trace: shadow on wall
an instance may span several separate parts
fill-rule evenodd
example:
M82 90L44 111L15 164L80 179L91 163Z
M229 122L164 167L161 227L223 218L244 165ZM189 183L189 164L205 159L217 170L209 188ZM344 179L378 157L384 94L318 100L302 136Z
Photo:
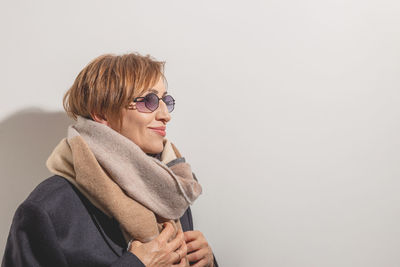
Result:
M19 204L26 199L30 192L43 180L51 176L45 165L47 158L60 140L66 136L68 125L72 124L73 120L67 117L66 112L47 112L37 108L30 108L17 112L0 122L0 160L1 180L0 193L2 200L0 203L1 210L0 233L0 249L2 258L6 241L9 231L14 213Z

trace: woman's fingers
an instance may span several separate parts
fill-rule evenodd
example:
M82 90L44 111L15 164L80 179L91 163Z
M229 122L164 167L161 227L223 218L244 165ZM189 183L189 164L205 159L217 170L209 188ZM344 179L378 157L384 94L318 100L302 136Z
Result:
M171 252L171 254L174 258L173 263L176 263L182 261L182 259L184 259L186 260L187 251L187 247L186 244L183 239L183 235L182 237L182 241L180 247L176 250Z
M184 232L185 237L185 241L188 243L190 241L198 239L202 234L200 231L194 230L195 231L190 231Z
M182 237L178 235L174 240L169 243L167 249L173 253L179 255L180 259L181 258L186 255L186 248L185 246L185 250L181 249L180 249L182 245L184 242Z
M186 266L187 244L186 246L184 235L181 229L179 228L175 236L175 230L173 225L169 222L164 224L164 228L161 232L158 237L147 243L142 243L136 240L131 243L130 251L136 255L145 265L153 266L154 263L163 263L160 265L154 265L157 266L171 266L171 264L176 264L174 266Z
M181 246L176 251L179 255L180 258L185 258L187 254L187 247L185 242L183 241L182 240Z
M189 266L195 267L199 267L212 266L210 265L206 265L208 264L207 259L205 259L205 258L201 260L192 265ZM214 265L213 263L212 267Z
M187 249L187 253L189 253L193 251L195 251L201 248L203 248L207 246L207 243L206 243L201 240L194 240L187 243L186 242Z
M205 259L203 259L197 262L193 265L190 266L194 267L202 267L207 266L207 260Z
M181 230L180 230L172 241L170 241L167 245L169 251L175 251L182 246L182 243L184 243L184 236Z
M182 258L178 264L174 264L171 266L176 267L186 267L186 259L184 258Z
M162 230L160 234L157 238L160 241L164 243L167 243L168 241L173 235L175 231L174 227L173 227L172 223L168 222L167 221L164 225L164 229Z
M188 254L187 257L190 262L195 262L200 260L206 257L206 256L208 252L209 251L205 248L198 250L195 252Z
M190 262L196 262L196 266L213 266L213 256L211 248L203 234L199 231L195 230L193 231L188 231L184 233L185 240L187 247L187 253L188 253L187 257Z

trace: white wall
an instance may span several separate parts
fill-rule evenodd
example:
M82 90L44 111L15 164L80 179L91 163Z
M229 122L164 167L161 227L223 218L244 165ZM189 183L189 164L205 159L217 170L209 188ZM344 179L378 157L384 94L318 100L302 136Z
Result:
M400 267L400 163L400 72L400 2L393 0L349 0L197 1L34 1L0 1L1 50L0 146L1 194L0 248L2 252L14 211L38 182L49 176L44 163L51 150L65 134L69 122L62 113L62 97L80 70L93 58L104 53L121 53L135 51L167 61L166 70L170 91L178 101L168 135L188 159L204 187L204 193L193 207L196 227L205 234L222 266L325 267Z

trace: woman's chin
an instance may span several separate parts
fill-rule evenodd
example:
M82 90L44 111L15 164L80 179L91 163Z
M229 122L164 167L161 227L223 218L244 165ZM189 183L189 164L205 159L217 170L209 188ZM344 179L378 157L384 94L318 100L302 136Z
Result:
M160 146L145 147L147 148L143 149L142 150L147 154L157 154L162 152L163 150L163 145L162 142Z

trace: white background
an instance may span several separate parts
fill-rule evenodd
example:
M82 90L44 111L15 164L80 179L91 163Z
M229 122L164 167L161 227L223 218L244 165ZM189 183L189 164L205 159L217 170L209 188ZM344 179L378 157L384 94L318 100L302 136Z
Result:
M50 175L45 166L45 160L59 140L65 136L69 120L63 115L62 98L80 70L92 59L104 53L123 53L135 51L165 61L169 91L178 101L167 134L191 164L204 189L204 193L193 206L195 228L201 230L208 240L221 266L321 267L400 267L400 124L400 2L393 0L351 0L195 1L24 1L0 1L1 54L0 141L1 198L0 247L3 251L14 211L38 183Z

